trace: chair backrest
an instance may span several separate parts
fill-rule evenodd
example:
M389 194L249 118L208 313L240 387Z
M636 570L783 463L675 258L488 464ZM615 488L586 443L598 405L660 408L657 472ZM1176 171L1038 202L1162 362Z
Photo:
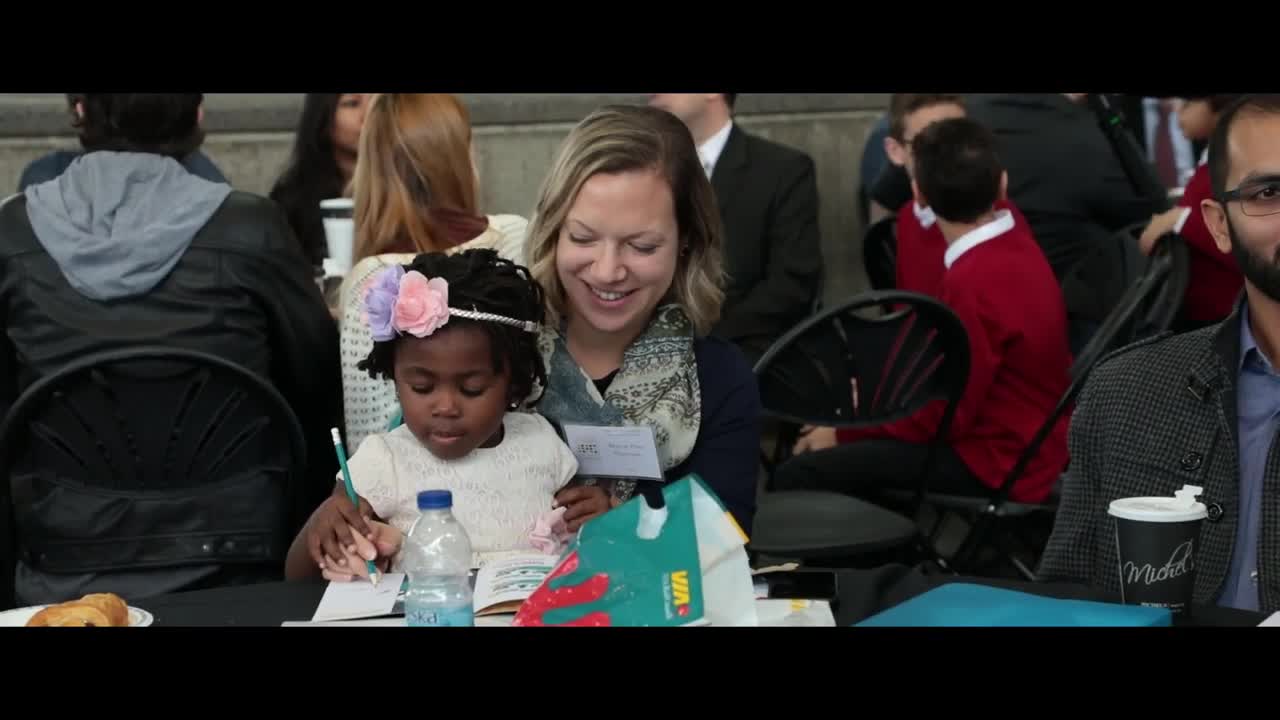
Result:
M764 415L786 423L847 427L872 427L908 417L933 401L945 403L933 444L946 437L956 408L967 384L969 369L969 342L963 324L947 306L925 295L901 291L861 293L810 318L777 340L755 365Z
M1061 281L1065 303L1072 317L1100 325L1118 305L1127 290L1142 277L1149 263L1138 246L1137 237L1146 226L1144 221L1107 235L1098 228L1097 234L1082 230L1083 237L1087 237L1090 248L1081 260L1067 272Z
M939 445L947 439L951 421L968 381L970 354L967 334L961 321L945 304L922 294L900 291L874 291L856 295L806 320L774 343L755 365L764 415L794 426L806 424L841 427L874 427L908 417L933 402L945 403L917 485L916 502L923 498Z
M1189 252L1183 239L1175 234L1168 234L1159 241L1149 260L1143 273L1127 290L1099 328L1078 355L1072 369L1073 377L1087 374L1101 357L1113 350L1145 337L1165 331L1173 324L1181 307L1189 277Z
M133 593L146 595L183 589L183 583L246 582L280 576L289 540L287 533L300 509L305 446L300 425L284 398L259 376L231 362L205 353L165 347L140 347L89 356L37 381L20 396L0 427L0 459L7 541L11 543L3 578L13 580L15 561L49 588L87 583L110 589L112 582L126 582Z
M877 221L868 228L863 239L863 250L864 266L872 288L876 290L888 290L896 287L896 216L891 215Z
M1166 331L1173 326L1180 314L1190 280L1190 253L1185 240L1177 233L1171 232L1159 239L1149 259L1145 274L1163 279L1155 290L1145 296L1134 323L1130 329L1130 341L1136 340Z

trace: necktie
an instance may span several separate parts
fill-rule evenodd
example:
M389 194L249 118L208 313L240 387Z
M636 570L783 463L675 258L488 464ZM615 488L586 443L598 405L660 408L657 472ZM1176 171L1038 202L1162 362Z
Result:
M1175 187L1178 183L1176 162L1172 139L1170 132L1171 128L1169 120L1170 111L1161 105L1159 110L1154 142L1154 157L1156 170L1161 183L1167 188Z

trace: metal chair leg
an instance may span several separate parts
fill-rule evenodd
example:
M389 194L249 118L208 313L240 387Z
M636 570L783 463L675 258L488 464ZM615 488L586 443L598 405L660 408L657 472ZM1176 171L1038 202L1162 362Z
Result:
M998 517L988 511L982 511L975 518L965 539L953 557L953 562L961 572L974 572L976 560L988 538L993 536L994 530L999 521Z

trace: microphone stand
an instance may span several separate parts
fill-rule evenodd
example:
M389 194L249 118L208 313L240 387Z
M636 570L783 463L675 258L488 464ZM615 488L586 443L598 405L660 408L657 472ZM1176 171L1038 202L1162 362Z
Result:
M1178 233L1170 232L1159 239L1148 259L1146 270L1138 281L1121 299L1122 306L1131 292L1143 292L1140 286L1147 283L1152 276L1175 274L1175 268L1182 268L1181 280L1172 282L1158 294L1147 299L1134 322L1133 340L1146 334L1148 325L1162 332L1175 320L1185 292L1186 275L1184 270L1189 262L1187 246ZM1101 93L1089 93L1087 100L1131 184L1140 196L1147 200L1153 215L1167 211L1174 205L1126 124L1124 115L1109 96ZM1162 315L1152 319L1157 310L1169 314L1167 318Z
M1099 125L1108 139L1126 175L1136 192L1149 201L1153 215L1169 210L1172 206L1167 189L1162 186L1147 160L1143 151L1127 126L1125 117L1109 95L1091 92L1086 99L1097 118Z

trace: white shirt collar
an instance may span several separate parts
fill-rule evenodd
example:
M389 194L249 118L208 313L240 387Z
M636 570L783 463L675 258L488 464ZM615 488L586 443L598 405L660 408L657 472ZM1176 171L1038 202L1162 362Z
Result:
M944 256L944 265L949 269L964 253L985 242L1001 235L1013 229L1016 224L1010 210L997 210L995 220L978 227L963 235L948 246Z
M913 210L914 214L921 226L927 229L934 225L936 221L936 216L930 207L923 207L913 200Z
M705 141L697 150L700 159L708 177L710 177L726 144L733 126L732 119L720 130Z

